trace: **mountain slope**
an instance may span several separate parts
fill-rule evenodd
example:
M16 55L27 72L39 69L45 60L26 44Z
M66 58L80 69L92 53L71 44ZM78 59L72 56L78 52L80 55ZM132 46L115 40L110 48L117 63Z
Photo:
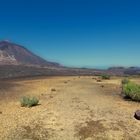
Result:
M8 65L6 64L15 65L30 65L47 66L52 66L50 67L56 66L54 67L61 66L57 63L49 62L34 54L24 47L20 45L6 41L0 41L0 65Z

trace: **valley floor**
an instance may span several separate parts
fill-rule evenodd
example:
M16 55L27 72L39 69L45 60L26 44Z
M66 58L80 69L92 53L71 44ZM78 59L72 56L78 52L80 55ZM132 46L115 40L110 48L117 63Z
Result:
M121 96L121 78L114 78L100 82L98 82L92 77L82 76L84 77L47 77L28 79L15 80L3 81L0 82L0 139L3 140L140 140L140 122L133 118L135 110L140 109L140 103L129 101L125 101ZM19 98L26 95L29 96L35 96L40 99L40 103L37 107L28 108L20 107ZM53 88L57 91L52 91Z

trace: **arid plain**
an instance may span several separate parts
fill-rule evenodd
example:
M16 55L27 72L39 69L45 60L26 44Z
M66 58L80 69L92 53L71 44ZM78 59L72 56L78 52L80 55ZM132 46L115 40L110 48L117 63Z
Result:
M124 99L121 95L121 77L112 77L111 80L102 80L101 82L97 82L97 77L91 76L83 76L79 77L68 76L66 77L42 77L26 79L6 80L0 82L0 139L3 140L139 140L140 136L140 122L134 118L134 112L138 109L140 109L140 105L138 102L128 101ZM39 98L39 105L34 107L30 108L21 107L19 101L22 96L34 96ZM140 84L140 80L136 78L131 79Z

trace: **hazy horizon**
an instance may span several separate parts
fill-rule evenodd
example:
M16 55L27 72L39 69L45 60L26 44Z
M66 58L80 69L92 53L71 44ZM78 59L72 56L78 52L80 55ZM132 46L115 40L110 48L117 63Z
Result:
M38 0L34 1L20 0L22 1L14 0L6 0L1 2L2 8L1 6L0 13L1 20L0 27L0 40L7 39L13 42L23 45L36 54L50 61L54 61L67 66L79 67L98 68L106 68L114 66L123 66L127 67L132 66L140 66L140 62L138 61L140 58L139 52L140 52L140 8L139 10L140 2L137 0L119 0L115 1L109 0L104 1L104 0L62 0L59 1L55 0L50 1L46 0Z

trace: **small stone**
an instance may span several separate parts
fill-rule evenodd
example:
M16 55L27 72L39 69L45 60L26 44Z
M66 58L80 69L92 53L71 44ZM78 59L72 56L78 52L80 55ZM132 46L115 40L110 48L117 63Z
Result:
M53 98L52 94L51 96L50 94L50 98Z
M63 131L65 129L62 128L59 130Z
M104 85L101 85L102 88L104 88Z
M51 91L55 91L57 90L53 88L52 90L51 88Z
M99 79L97 79L97 82L103 82Z

